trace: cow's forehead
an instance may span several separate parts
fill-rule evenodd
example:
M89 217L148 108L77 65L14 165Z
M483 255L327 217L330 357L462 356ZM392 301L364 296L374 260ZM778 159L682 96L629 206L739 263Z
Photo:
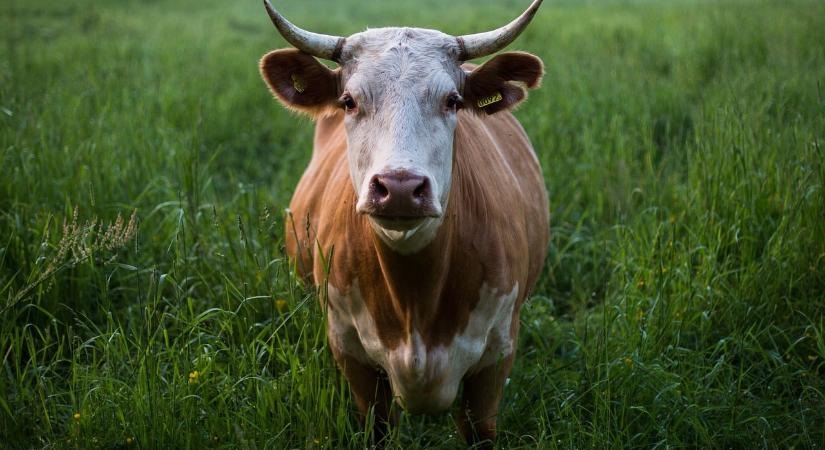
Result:
M415 56L414 61L457 61L460 49L455 37L436 30L400 27L371 29L353 35L347 38L342 54L343 60L358 61L378 60L390 56L395 53L403 53L410 56Z
M437 93L443 90L455 89L461 82L462 75L458 61L459 47L456 38L436 30L413 28L380 28L370 30L350 36L342 54L344 85L362 91L376 100L389 91L412 91L428 94Z

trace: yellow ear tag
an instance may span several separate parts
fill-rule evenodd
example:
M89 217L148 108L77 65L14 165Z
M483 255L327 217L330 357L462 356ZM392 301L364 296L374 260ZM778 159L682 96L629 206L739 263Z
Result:
M292 73L291 77L293 84L294 89L299 93L303 93L305 91L306 87L301 79L298 75Z
M477 107L482 108L495 103L502 101L503 98L501 92L497 92L493 95L482 99L477 102Z

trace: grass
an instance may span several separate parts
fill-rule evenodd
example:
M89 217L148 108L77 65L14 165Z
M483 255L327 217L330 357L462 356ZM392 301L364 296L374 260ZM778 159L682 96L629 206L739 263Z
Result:
M283 47L258 1L158 0L147 2L9 0L0 11L0 448L363 448L368 440L353 418L354 405L326 347L322 313L315 293L292 277L282 249L284 208L310 155L312 124L285 111L271 98L257 72L257 59L269 49ZM825 445L825 17L825 5L815 1L548 1L527 33L513 47L538 53L548 68L543 85L517 113L539 153L550 193L553 237L544 275L523 312L519 353L500 413L500 448L817 448ZM490 28L518 12L526 2L419 1L400 4L315 0L281 3L283 12L300 24L326 33L349 34L370 26L402 24L435 28L458 34ZM437 417L405 416L392 436L391 448L454 448L459 442L448 415Z

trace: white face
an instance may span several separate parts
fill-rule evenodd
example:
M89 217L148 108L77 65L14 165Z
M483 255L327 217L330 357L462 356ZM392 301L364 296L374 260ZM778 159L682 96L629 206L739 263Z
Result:
M357 212L369 215L373 226L385 242L397 244L410 239L418 230L438 227L447 204L451 181L454 135L457 122L457 102L462 101L459 94L464 75L457 60L455 38L437 31L402 28L385 28L365 31L348 38L342 70L342 101L349 106L345 115L350 173L358 197ZM394 201L391 208L377 208L376 189ZM410 201L396 198L413 195ZM395 184L385 178L395 176Z

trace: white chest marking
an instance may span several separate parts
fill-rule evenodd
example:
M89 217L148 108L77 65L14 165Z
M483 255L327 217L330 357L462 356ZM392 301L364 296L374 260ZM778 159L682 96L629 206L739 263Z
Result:
M466 328L456 335L450 344L428 349L424 344L418 330L414 329L401 345L392 350L387 349L380 341L374 320L366 308L356 279L347 293L343 294L333 286L329 286L330 301L335 306L329 310L328 322L330 343L343 352L356 358L362 362L382 367L389 376L395 397L409 412L437 412L449 408L455 397L462 378L466 375L493 364L514 352L514 342L510 335L513 311L518 294L518 284L508 293L501 293L483 284L479 292L479 300L470 316Z

